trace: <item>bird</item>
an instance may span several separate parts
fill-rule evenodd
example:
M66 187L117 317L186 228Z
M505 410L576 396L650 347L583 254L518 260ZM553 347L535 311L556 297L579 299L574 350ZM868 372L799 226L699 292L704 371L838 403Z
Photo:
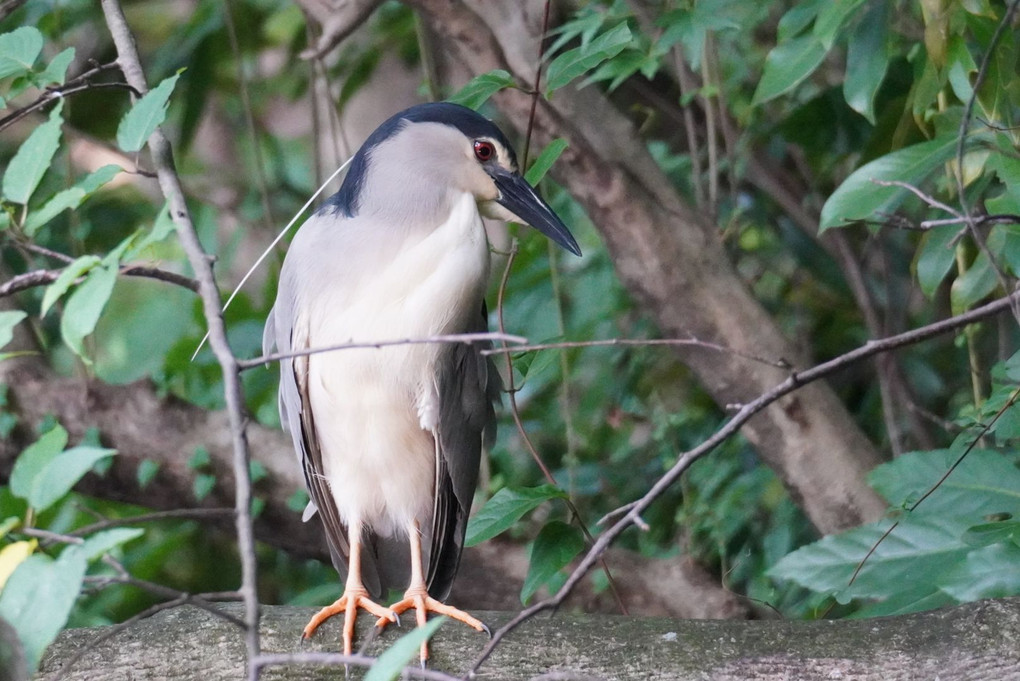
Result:
M478 343L413 343L323 352L309 351L347 343L367 343L486 331L485 299L491 256L482 216L531 225L567 251L582 255L571 231L521 174L514 149L498 126L472 109L446 101L415 105L383 121L355 154L340 188L300 227L288 248L280 273L276 298L265 325L262 349L290 355L280 362L279 410L282 427L290 433L310 499L304 519L319 515L334 566L345 586L340 598L314 615L301 634L305 640L327 619L343 613L343 650L350 655L358 610L368 611L382 628L413 608L418 626L424 625L429 613L446 615L487 633L486 625L468 613L445 604L458 569L484 441L494 438L495 410L501 385L497 371ZM386 607L378 602L391 589L404 589L404 597ZM419 653L423 667L429 654L424 642Z

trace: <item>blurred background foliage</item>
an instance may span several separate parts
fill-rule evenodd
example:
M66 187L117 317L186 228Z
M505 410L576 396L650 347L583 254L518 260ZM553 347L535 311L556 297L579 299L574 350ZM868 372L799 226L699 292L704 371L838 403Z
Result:
M974 306L1012 286L1020 253L1016 223L985 228L986 251L965 235L946 257L946 234L897 228L889 214L871 214L820 237L817 228L824 203L857 167L918 143L955 136L977 71L1006 9L994 0L869 2L694 0L630 2L564 2L550 51L583 47L623 23L631 34L621 50L595 64L585 76L634 119L657 161L691 202L712 214L739 272L787 334L815 361L836 357L873 337L904 331ZM462 83L427 82L420 73L422 28L409 7L389 1L325 62L299 59L310 38L303 13L289 0L135 0L125 5L151 85L184 70L171 99L166 124L203 243L216 256L221 288L228 291L324 178L323 173L356 144L322 103L341 111L367 92L385 90L393 68L411 73L420 97L452 95ZM642 495L683 451L700 443L726 418L664 347L602 347L515 356L518 407L532 441L591 527L603 514ZM817 537L776 477L738 436L701 461L644 516L650 531L629 530L622 543L650 557L691 555L730 588L793 617L852 612L883 593L839 594L848 574L808 577L793 567L768 573L784 557ZM867 433L892 460L874 475L884 493L914 472L894 458L913 450L961 452L1009 401L1019 376L1003 363L1017 348L1016 320L1006 315L896 352L897 406L890 418L873 365L855 365L829 379ZM207 347L190 360L205 331L196 295L160 282L120 277L86 348L88 366L61 342L60 314L37 315L45 289L25 291L18 299L51 363L63 373L87 373L112 384L151 378L161 390L212 410L223 408L219 368ZM523 233L502 312L508 331L537 341L656 337L656 330L629 299L584 212L548 179L542 189L579 238L585 258L560 258L540 240ZM986 137L966 155L966 202L990 213L1020 214L1016 123L1020 97L1017 32L1001 34L974 111ZM134 575L192 592L232 589L239 573L231 537L193 520L148 524L146 535L119 548L119 558ZM63 212L32 235L33 243L69 256L104 255L137 230L152 230L163 207L152 183L123 172L75 210ZM63 143L35 193L39 203L104 163L134 164L111 143L132 100L124 89L94 88L64 99ZM46 37L40 66L71 45L77 50L69 75L116 59L98 4L87 0L28 0L0 24L0 32L33 25ZM261 546L260 595L264 602L312 604L340 594L333 568ZM256 357L282 254L275 252L226 313L232 347L240 358ZM502 487L531 487L544 482L506 413L483 478L485 498ZM71 624L96 624L124 619L153 602L139 589L98 589L78 602ZM34 521L60 533L105 516L130 516L137 508L72 494ZM970 580L964 551L951 554L926 590L902 609L1019 591L1017 580L970 594L940 588L950 570L964 571L952 583ZM60 264L23 248L19 208L7 202L2 261L6 275ZM243 373L247 408L260 423L276 425L275 368ZM959 206L951 155L926 169L924 189L951 205ZM690 147L682 122L688 105L697 125L719 124L717 159ZM566 509L554 501L510 530L513 539L527 543L549 520L569 520ZM180 249L171 237L148 246L137 258L188 274ZM0 164L5 166L42 117L11 124L0 136ZM984 443L1015 475L1019 429L1005 429ZM947 216L904 194L890 208L903 223ZM40 88L0 79L5 114L37 97ZM841 249L855 260L868 303L862 305L839 258ZM1015 522L991 544L1009 560L1018 550ZM25 502L6 491L0 497L0 517L25 516ZM986 504L953 535L1012 516L992 516ZM886 496L894 506L919 497L916 484L907 496ZM953 505L932 503L934 517L954 514ZM92 79L97 83L119 80L113 70ZM677 66L697 87L677 84ZM781 174L762 178L765 162Z

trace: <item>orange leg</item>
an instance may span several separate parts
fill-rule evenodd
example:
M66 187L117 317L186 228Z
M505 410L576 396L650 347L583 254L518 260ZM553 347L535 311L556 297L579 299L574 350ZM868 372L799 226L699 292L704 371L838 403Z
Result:
M424 626L429 612L447 616L462 622L480 631L490 633L485 624L464 611L445 604L429 596L424 578L420 531L417 521L409 530L412 575L409 586L401 600L390 606L391 611L398 615L412 608L416 610L416 621L418 626ZM427 641L421 644L420 661L423 668L429 656ZM380 616L376 626L381 628L394 620Z
M353 637L358 608L366 610L377 617L380 622L397 622L397 614L391 609L384 608L369 599L367 591L363 585L360 573L360 555L361 551L360 522L351 522L348 534L350 547L349 570L344 592L342 596L330 606L326 606L313 616L303 631L302 637L308 640L325 620L340 613L344 613L343 639L345 655L351 655Z

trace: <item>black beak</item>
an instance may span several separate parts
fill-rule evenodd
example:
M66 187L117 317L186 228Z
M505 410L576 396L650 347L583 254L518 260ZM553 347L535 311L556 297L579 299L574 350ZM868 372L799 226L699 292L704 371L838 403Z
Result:
M519 173L514 173L498 168L491 174L500 194L497 202L525 222L544 234L554 242L577 256L582 255L579 246L567 227L546 203Z

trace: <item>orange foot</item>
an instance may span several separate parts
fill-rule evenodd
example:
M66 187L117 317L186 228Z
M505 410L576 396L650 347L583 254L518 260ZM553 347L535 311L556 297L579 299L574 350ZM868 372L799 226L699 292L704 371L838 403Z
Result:
M445 604L429 596L426 590L422 589L410 588L405 593L404 598L390 606L390 610L397 615L401 614L414 607L416 613L416 622L418 627L425 626L428 612L446 616L464 623L491 636L491 632L486 625L476 618L461 610ZM429 656L427 640L421 644L420 661L423 668ZM394 620L386 617L380 617L375 625L381 629Z
M363 589L346 589L343 595L331 605L322 608L309 622L304 629L302 635L303 640L310 638L321 624L334 615L344 614L343 640L344 644L344 654L350 655L352 651L352 643L358 608L364 609L379 618L379 622L398 622L397 613L391 609L384 608L368 598L368 592Z

